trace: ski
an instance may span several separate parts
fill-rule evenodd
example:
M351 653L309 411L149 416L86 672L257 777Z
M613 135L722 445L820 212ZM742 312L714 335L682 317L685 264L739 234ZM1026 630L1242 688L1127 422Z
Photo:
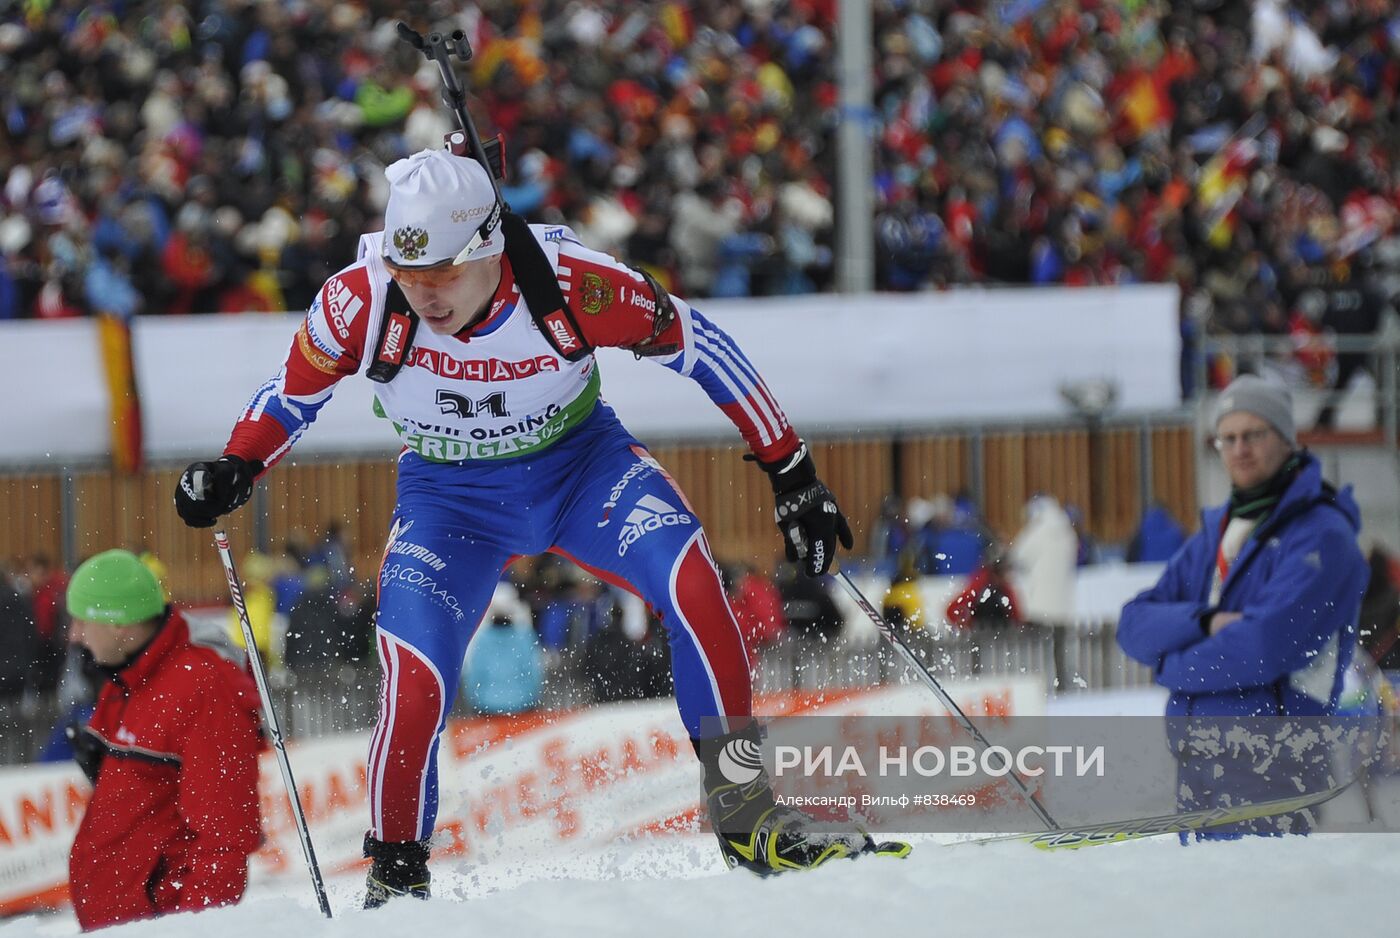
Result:
M1022 841L1042 850L1072 849L1139 839L1165 834L1196 831L1240 823L1260 818L1291 813L1318 806L1338 796L1350 785L1348 782L1317 792L1234 807L1222 807L1150 817L1069 827L1059 830L1027 834L1005 834L960 841L956 844L985 844Z

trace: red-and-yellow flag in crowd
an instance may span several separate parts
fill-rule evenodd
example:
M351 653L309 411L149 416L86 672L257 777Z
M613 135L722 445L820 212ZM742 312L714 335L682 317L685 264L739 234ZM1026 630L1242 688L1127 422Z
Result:
M108 314L100 314L96 316L101 355L107 378L111 425L111 450L114 469L124 473L138 473L143 467L143 443L141 410L134 363L130 319Z

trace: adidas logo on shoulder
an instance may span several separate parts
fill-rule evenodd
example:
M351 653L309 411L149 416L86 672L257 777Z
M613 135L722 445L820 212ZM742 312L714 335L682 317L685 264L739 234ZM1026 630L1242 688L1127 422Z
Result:
M648 494L639 499L636 505L628 515L620 531L618 557L625 556L630 546L646 534L664 527L693 524L694 520L691 515L673 506L657 496Z

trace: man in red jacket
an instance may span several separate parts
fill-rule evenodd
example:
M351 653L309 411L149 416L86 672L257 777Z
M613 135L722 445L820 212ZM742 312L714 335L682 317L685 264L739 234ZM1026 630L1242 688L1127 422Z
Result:
M788 623L783 607L783 599L772 580L745 564L741 564L723 572L727 595L748 649L751 661L755 660L761 649L779 641L787 631Z
M112 549L88 560L76 569L66 595L75 641L87 647L108 676L89 725L72 732L76 760L96 786L70 852L70 893L79 923L86 930L177 911L189 911L238 902L247 886L247 858L262 839L257 792L260 733L257 692L246 674L215 651L192 643L187 625L180 613L167 605L156 577L130 552Z

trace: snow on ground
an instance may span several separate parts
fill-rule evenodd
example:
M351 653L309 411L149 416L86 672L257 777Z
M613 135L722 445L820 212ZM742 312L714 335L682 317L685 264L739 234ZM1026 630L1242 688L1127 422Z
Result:
M586 851L560 851L544 862L534 853L478 865L447 856L433 862L435 898L431 902L399 901L376 913L359 911L363 878L349 875L327 882L335 920L320 917L307 877L287 877L256 889L237 907L137 923L102 932L112 938L372 938L395 936L644 936L648 938L719 938L727 933L848 935L886 933L977 938L1092 938L1096 936L1246 936L1315 938L1345 928L1348 934L1387 934L1395 929L1385 886L1400 881L1400 834L1364 833L1182 845L1170 837L1046 854L1019 843L982 846L949 843L950 837L920 836L908 860L869 859L767 880L725 869L710 835L671 835ZM1164 696L1156 688L1055 697L1047 709L1052 714L1160 714ZM78 934L71 912L0 922L0 938L45 938Z
M1047 854L1019 844L949 845L924 838L908 860L869 859L767 880L724 869L709 837L675 836L542 862L500 863L478 869L448 860L435 864L435 897L431 902L399 901L378 912L357 911L361 884L349 877L329 884L336 920L321 919L308 885L300 896L255 895L237 907L122 926L102 933L117 938L382 938L385 932L396 935L647 936L651 938L714 938L725 933L851 935L888 933L993 938L1116 935L1153 936L1261 934L1315 938L1344 926L1350 934L1390 933L1394 921L1384 884L1400 882L1400 835L1354 834L1180 845L1170 837ZM0 938L69 935L77 931L71 915L20 919L0 926Z

